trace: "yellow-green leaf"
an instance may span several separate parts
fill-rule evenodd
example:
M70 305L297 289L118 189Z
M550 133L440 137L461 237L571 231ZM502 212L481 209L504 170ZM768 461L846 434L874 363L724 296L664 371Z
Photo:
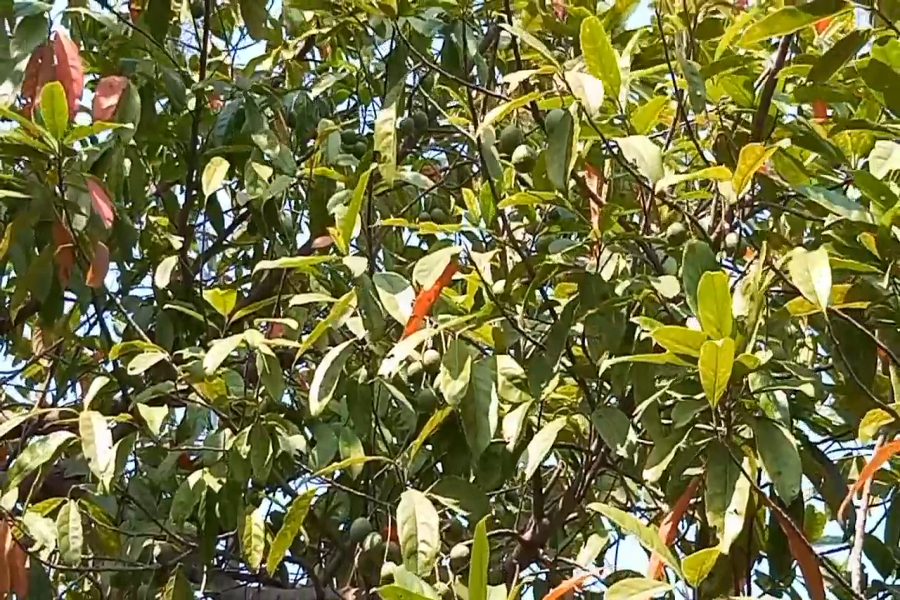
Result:
M702 388L711 406L715 407L726 392L734 361L735 343L730 337L719 340L705 342L702 347L698 364Z
M707 271L701 277L698 292L698 317L704 332L712 339L719 339L731 336L733 326L732 307L732 299L729 287L729 280L724 271Z

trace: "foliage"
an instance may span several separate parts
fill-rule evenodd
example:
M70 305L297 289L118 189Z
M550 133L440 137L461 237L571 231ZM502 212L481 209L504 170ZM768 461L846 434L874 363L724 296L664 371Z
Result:
M560 597L605 593L607 598L771 596L861 598L896 592L900 523L894 469L900 380L899 210L900 11L893 0L866 6L831 0L802 4L683 1L639 7L637 1L285 0L269 6L258 0L67 2L57 15L45 1L3 2L0 161L3 381L0 591L37 598L256 598L330 598L370 594L392 599Z

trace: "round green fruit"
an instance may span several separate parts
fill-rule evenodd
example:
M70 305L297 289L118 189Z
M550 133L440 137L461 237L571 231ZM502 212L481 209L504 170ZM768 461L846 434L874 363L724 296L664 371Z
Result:
M359 517L353 521L349 529L350 539L352 543L361 543L366 539L369 534L373 532L373 528L371 523L366 517Z
M387 556L388 560L398 563L402 562L402 558L400 545L396 542L392 541L388 543L387 552Z
M557 127L564 117L566 111L558 108L550 111L546 116L544 122L548 134L552 132Z
M340 135L342 144L347 145L351 145L355 143L359 140L359 135L356 131L349 129L345 129L347 130L342 130Z
M523 144L518 146L512 154L512 162L516 170L521 173L529 173L534 169L537 159L536 151L526 144Z
M740 237L738 232L732 231L726 235L724 240L725 244L725 248L730 252L737 250L740 244Z
M426 211L424 211L419 214L418 219L419 222L428 222L432 221L430 213Z
M446 223L448 216L446 212L442 208L436 207L430 211L431 220L435 223L440 224Z
M410 363L407 369L407 376L410 381L416 380L423 375L424 371L424 366L422 362L417 360Z
M423 412L431 412L437 404L437 397L435 393L432 389L423 387L418 393L416 397L416 403L419 409Z
M401 120L399 124L399 129L401 133L405 136L412 136L416 133L416 128L415 121L411 118L408 117Z
M428 116L425 112L420 110L413 113L412 117L414 125L414 131L420 133L426 132L429 126L429 120Z
M426 370L430 373L435 373L439 369L441 362L441 354L435 349L432 348L425 351L423 355L423 363Z
M368 145L365 141L361 140L355 143L352 148L352 154L358 158L364 156L368 149Z
M374 552L372 551L380 552L383 548L383 538L378 532L372 531L363 539L363 552Z
M501 132L499 139L498 146L499 151L503 154L512 154L518 147L524 143L525 139L524 134L520 128L513 124L509 124Z
M671 245L679 245L685 242L688 236L688 232L684 224L679 221L676 221L669 225L666 231L665 235L667 243Z
M449 558L451 570L457 573L463 570L468 564L470 557L470 550L468 546L460 543L453 546L450 551Z

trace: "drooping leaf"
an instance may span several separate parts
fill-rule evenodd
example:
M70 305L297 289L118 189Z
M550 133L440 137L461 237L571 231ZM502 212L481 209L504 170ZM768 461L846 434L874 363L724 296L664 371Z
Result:
M78 501L70 499L60 507L56 522L58 535L58 546L60 557L64 563L71 565L77 565L82 561L84 539L82 519Z
M349 245L359 220L361 209L369 188L369 181L374 168L369 168L360 175L349 206L346 212L341 215L338 224L338 234L335 241L340 250L346 255L349 251Z
M201 179L201 183L204 197L208 198L221 188L223 182L231 166L228 160L222 157L216 156L211 159L204 168Z
M665 546L669 546L673 543L678 532L678 526L689 507L692 500L695 496L701 480L698 478L694 478L663 519L659 529L660 540ZM652 552L648 574L648 579L659 580L664 576L662 557L656 552Z
M790 519L765 495L760 495L759 498L770 507L788 540L791 553L800 566L804 579L806 590L812 600L822 600L826 598L823 578L819 566L819 560L814 550L804 538L802 533Z
M685 579L692 587L699 587L711 572L721 554L719 548L713 547L699 550L685 557L682 561L682 567Z
M13 463L7 474L7 490L15 487L21 483L29 474L49 461L61 447L76 437L73 433L66 431L55 431L45 436L41 436L31 439L25 448Z
M613 98L618 98L622 80L617 56L601 20L593 15L581 21L579 40L582 52L588 72L595 77L603 82L605 88Z
M412 312L404 328L402 338L406 338L419 330L425 324L425 319L430 312L431 308L440 296L443 289L451 283L452 279L458 268L456 262L448 262L439 277L430 287L424 288L416 295L413 305Z
M854 497L875 475L880 467L886 463L891 458L900 451L900 440L881 445L860 473L857 479L850 488L839 510L838 518L844 518L847 509Z
M244 516L241 538L241 547L242 555L247 564L247 567L253 572L258 571L262 561L265 544L265 517L262 507L249 509Z
M636 536L638 540L644 548L659 555L662 561L676 572L679 576L681 575L680 564L669 548L661 541L658 528L645 525L632 515L609 505L600 503L587 504L587 508L608 518L625 532Z
M266 561L266 571L274 574L294 540L300 532L317 492L315 489L310 489L292 500L280 528L271 543Z
M524 476L526 481L530 480L533 475L545 460L561 430L565 427L568 419L564 417L560 417L543 426L539 432L535 435L529 443L522 458L522 462L524 462Z
M698 289L698 317L704 332L714 339L721 339L731 336L733 323L732 310L732 298L730 293L728 276L722 271L716 272L705 272L701 277Z
M344 365L354 350L353 340L348 340L330 349L323 358L316 369L314 377L310 386L309 401L310 411L314 417L320 415L331 401L337 388Z
M617 139L616 140L626 160L633 165L639 174L648 180L651 186L655 186L664 176L663 158L661 148L648 137L636 135Z
M103 287L109 268L110 262L109 248L102 242L99 241L94 244L93 253L88 272L86 276L86 285L93 288L99 288Z
M109 229L112 225L115 217L115 210L110 196L108 192L101 182L92 176L86 177L86 183L91 200L94 213L97 214L104 226Z
M84 89L84 70L78 46L61 29L55 32L53 47L56 61L56 77L64 89L70 118L74 117Z
M869 31L854 29L836 43L815 62L807 75L807 80L816 83L821 83L825 82L841 69L845 64L856 56L869 39Z
M572 150L575 122L570 112L564 110L561 118L548 133L547 149L545 153L546 169L547 176L553 188L564 194L567 190L571 165Z
M429 573L433 567L440 549L440 530L439 517L431 502L423 493L416 490L407 490L401 494L397 510L397 524L403 565L412 572L421 575Z
M693 330L686 327L665 325L655 329L650 335L656 343L668 351L689 356L699 357L702 346L708 341L707 334L702 331Z
M793 251L789 265L789 271L792 282L807 300L823 310L829 306L830 302L832 283L832 276L828 253L825 248L821 247L814 251L808 251L803 248L798 248Z
M754 431L756 435L759 454L766 471L773 482L777 494L788 506L800 492L803 470L796 442L787 430L779 424L765 419L759 419L754 422Z
M705 394L711 406L715 407L726 392L734 363L735 342L730 338L724 338L720 340L705 342L701 348L698 365L701 383Z
M588 572L578 573L567 579L549 591L543 600L559 600L563 598L569 597L574 593L584 588L590 580L598 576L597 571L586 571Z
M111 75L103 78L99 80L95 89L92 102L92 116L95 121L110 121L115 117L119 102L123 94L129 85L129 78L119 75Z
M756 143L751 143L741 148L737 164L732 179L732 186L735 194L740 196L747 192L754 176L766 163L779 148L779 145L775 145L768 148L762 144Z
M403 84L398 84L396 88L389 93L376 117L374 128L374 147L378 155L379 169L384 180L391 184L396 176L397 162L397 145L398 137L397 132L398 114L402 100Z
M107 488L111 482L114 466L113 441L112 432L106 418L99 411L85 410L79 415L79 431L85 456L92 472Z

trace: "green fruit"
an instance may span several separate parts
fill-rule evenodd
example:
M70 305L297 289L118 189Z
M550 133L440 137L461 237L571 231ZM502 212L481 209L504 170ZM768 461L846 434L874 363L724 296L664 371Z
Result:
M442 208L436 207L430 211L431 220L437 224L441 224L446 223L448 217L446 212Z
M394 580L395 572L398 567L396 563L389 561L382 563L380 571L380 582L384 584L390 583Z
M388 560L392 561L397 563L402 562L402 558L400 545L396 542L392 541L388 543L387 552L387 556Z
M688 236L688 232L685 226L679 221L675 221L667 227L665 235L667 243L671 245L679 245L685 242Z
M424 371L424 364L420 361L414 361L407 367L407 376L410 381L416 380L423 375Z
M441 362L441 354L436 350L432 348L425 351L423 355L423 363L427 372L434 373L439 369Z
M537 154L531 147L526 144L522 144L516 148L512 155L512 162L516 170L521 173L529 173L534 169L537 159Z
M356 142L353 146L351 152L355 157L360 158L368 151L368 145L365 141L361 140Z
M429 120L428 116L425 112L420 110L413 113L412 117L414 125L414 131L421 134L426 132L429 126Z
M359 140L359 135L356 131L347 129L349 130L343 130L340 135L342 144L347 145L351 145L355 143Z
M416 128L415 121L411 118L408 117L401 120L399 124L399 129L401 133L405 136L412 136L416 133Z
M499 139L498 146L499 151L503 154L512 154L518 147L524 143L525 139L524 134L520 128L513 124L509 124L501 132Z
M366 517L359 517L352 522L349 532L351 543L359 543L364 541L369 534L373 532L373 528L371 523Z
M466 567L470 558L470 550L468 546L460 543L453 546L450 551L449 557L451 570L458 573Z
M730 252L734 252L738 248L740 244L740 237L738 232L732 231L726 235L724 240L725 244L725 248Z
M377 532L373 531L364 537L362 547L364 552L381 552L383 549L383 537Z
M416 399L417 407L423 412L429 412L433 410L437 404L437 397L434 391L429 388L422 388L418 393Z
M539 235L536 241L536 250L540 253L545 253L549 251L549 248L554 239L551 235Z
M428 222L432 221L430 213L426 211L424 211L419 214L418 219L419 222Z
M566 111L562 109L552 109L546 116L544 120L545 126L548 134L552 132L561 121L564 117Z

